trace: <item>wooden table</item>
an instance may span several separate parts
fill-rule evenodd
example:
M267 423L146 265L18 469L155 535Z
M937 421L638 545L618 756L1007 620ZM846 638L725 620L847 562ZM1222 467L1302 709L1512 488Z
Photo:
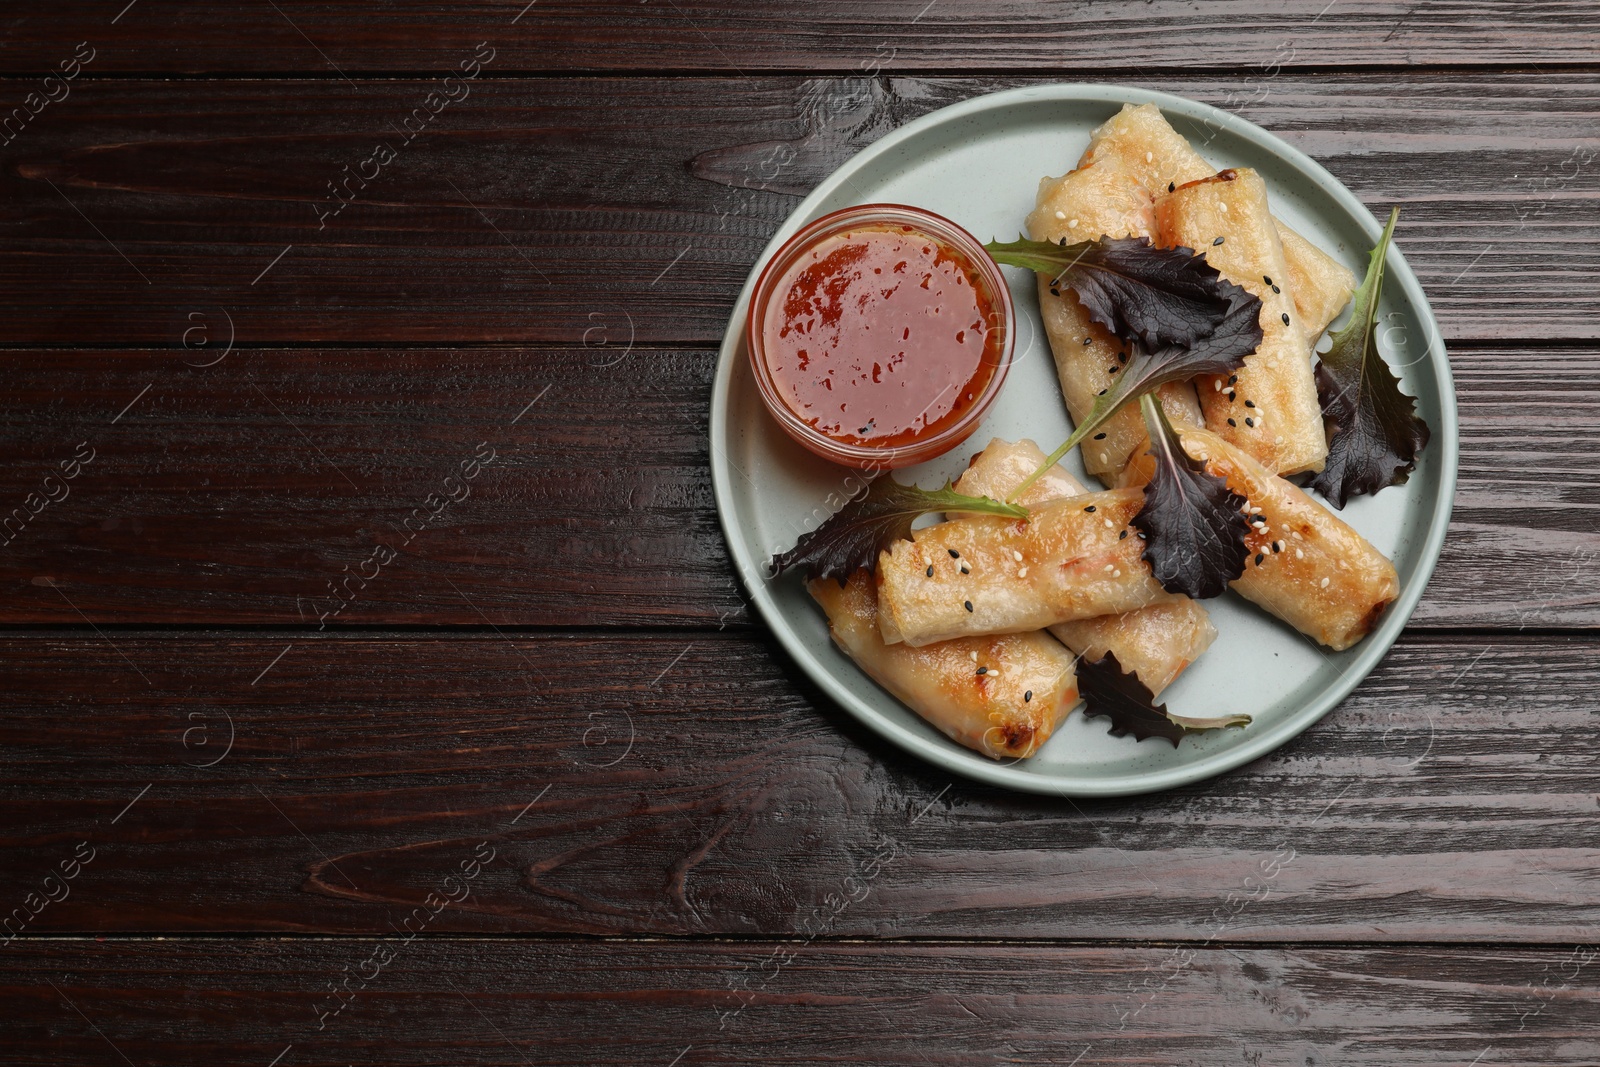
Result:
M1600 721L1600 397L1599 7L1583 2L1332 0L1106 3L615 0L174 3L63 0L6 10L0 61L3 617L0 1061L31 1064L485 1064L923 1063L1600 1064ZM1093 803L1015 795L951 779L887 746L829 703L781 653L743 601L717 523L705 455L713 353L746 270L800 196L850 154L912 117L991 89L1064 80L1104 80L1176 92L1238 111L1319 159L1373 208L1402 204L1401 243L1441 318L1462 405L1462 479L1446 553L1410 629L1354 697L1290 746L1231 775L1161 795Z

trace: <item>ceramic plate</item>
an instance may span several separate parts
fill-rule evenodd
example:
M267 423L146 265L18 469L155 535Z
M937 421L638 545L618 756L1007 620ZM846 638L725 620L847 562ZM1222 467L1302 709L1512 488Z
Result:
M1402 591L1376 631L1348 652L1330 653L1232 594L1207 602L1219 639L1162 697L1170 708L1190 714L1249 713L1252 725L1185 737L1181 744L1110 737L1108 720L1073 713L1040 752L1028 760L998 763L952 742L872 682L829 639L825 619L794 575L769 581L765 562L825 518L859 484L859 475L816 458L789 439L763 408L747 363L744 332L747 303L760 266L797 229L824 213L858 203L893 202L919 206L950 218L982 240L1016 238L1043 176L1062 174L1076 164L1091 130L1127 103L1153 102L1214 166L1251 166L1265 176L1277 216L1361 274L1382 226L1357 198L1317 163L1275 136L1224 111L1162 93L1110 86L1058 85L1020 89L968 100L913 121L861 152L819 185L775 234L740 294L721 348L712 400L710 454L717 503L733 560L756 606L796 662L827 694L888 740L951 772L1018 790L1074 796L1126 795L1171 788L1226 771L1279 747L1331 711L1381 660L1414 610L1441 549L1453 498L1457 461L1457 422L1450 371L1436 321L1401 252L1407 227L1402 216L1381 302L1383 350L1432 430L1432 440L1407 484L1350 502L1342 516L1396 563ZM1029 273L1006 267L1018 317L1014 362L1001 396L971 440L939 459L895 473L928 486L958 475L990 437L1032 438L1049 450L1071 433ZM1068 467L1083 475L1074 452Z

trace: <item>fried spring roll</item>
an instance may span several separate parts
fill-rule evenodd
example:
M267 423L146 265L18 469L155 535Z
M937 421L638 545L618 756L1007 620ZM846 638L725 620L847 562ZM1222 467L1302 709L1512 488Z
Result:
M1028 520L976 515L925 527L880 553L877 570L880 628L886 643L919 646L958 637L1033 631L1058 623L1129 611L1178 599L1161 588L1140 556L1142 543L1127 526L1144 502L1141 489L1123 489L1071 497L1031 509Z
M1398 596L1398 576L1392 563L1353 529L1297 487L1272 473L1247 453L1209 431L1188 428L1179 430L1184 450L1248 501L1252 523L1246 542L1250 555L1243 574L1230 587L1314 640L1336 650L1347 649L1371 631L1387 606ZM1147 452L1130 463L1124 477L1136 485L1148 480L1153 465Z
M1050 737L1079 700L1072 653L1043 632L963 638L918 648L905 644L885 645L877 622L877 594L871 575L862 569L843 587L832 579L812 581L807 587L827 615L832 640L879 684L954 741L996 759L1030 757Z
M1100 237L1155 236L1153 195L1119 159L1111 158L1041 182L1037 206L1027 219L1028 234L1036 240L1073 243ZM1039 305L1067 406L1075 422L1084 419L1130 354L1116 337L1092 320L1070 288L1053 294L1050 277L1038 277ZM1131 401L1120 408L1083 447L1085 467L1091 475L1111 483L1133 453L1142 449L1147 434L1137 403ZM1201 425L1201 412L1189 383L1170 383L1157 393L1171 421Z
M1110 158L1121 160L1144 186L1159 196L1170 185L1180 185L1212 176L1217 171L1170 125L1154 104L1128 105L1094 131L1079 166ZM1307 335L1315 341L1349 300L1357 283L1354 273L1280 222L1273 221L1281 236L1287 262L1286 278L1292 285L1299 316Z
M1048 631L1075 653L1096 660L1112 652L1123 670L1134 674L1157 696L1216 639L1216 631L1202 605L1186 597L1172 603L1051 626ZM996 438L976 457L954 486L959 492L1003 499L1046 460L1045 453L1030 439L1012 443ZM1057 463L1017 500L1025 506L1032 507L1055 499L1080 495L1088 490Z
M1157 216L1164 243L1203 250L1209 263L1227 277L1261 299L1262 342L1235 375L1206 376L1196 380L1206 427L1239 446L1276 472L1285 474L1321 470L1328 454L1323 419L1312 368L1311 347L1288 294L1283 247L1268 212L1265 182L1252 170L1239 168L1181 186L1158 201Z

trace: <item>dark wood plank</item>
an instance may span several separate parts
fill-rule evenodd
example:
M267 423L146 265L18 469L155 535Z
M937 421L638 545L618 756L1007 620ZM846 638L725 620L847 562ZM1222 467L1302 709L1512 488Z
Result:
M49 9L10 13L0 71L52 71L85 38L100 46L94 71L228 72L295 71L330 74L410 69L447 70L486 39L501 53L496 63L513 70L874 70L885 65L935 71L1187 68L1449 64L1489 66L1590 63L1600 22L1592 6L1575 0L1498 0L1426 5L1404 0L1295 0L1269 5L1217 0L1200 7L1177 0L1154 0L1134 6L1107 2L940 0L895 0L863 7L836 0L752 8L725 0L620 5L597 0L486 0L442 6L420 0L392 0L378 13L358 2L317 3L301 0L196 9L173 0L142 0L118 17L119 6L64 0Z
M1594 949L1142 947L987 945L706 944L423 940L84 942L14 945L0 959L8 1008L0 1027L12 1064L187 1062L301 1065L476 1063L481 1064L907 1064L1325 1064L1419 1065L1486 1063L1592 1065L1596 1059ZM342 1012L328 990L350 976Z
M0 565L5 623L197 623L331 625L746 625L750 623L718 523L705 460L712 352L662 349L240 350L224 357L216 346L174 351L0 351ZM1600 352L1589 348L1548 350L1535 366L1521 349L1460 350L1454 355L1464 427L1462 473L1452 530L1415 626L1590 627L1600 623L1600 535L1592 518L1600 492L1600 410L1593 393ZM496 459L467 484L459 478L482 444ZM95 458L70 482L58 476L82 446ZM380 545L397 555L381 568L372 556Z
M1148 797L1094 802L1007 793L949 777L885 745L819 695L774 648L753 635L461 637L142 634L8 634L0 644L0 685L9 696L0 725L0 902L26 909L21 933L208 932L373 933L398 923L486 840L498 853L465 900L433 918L428 931L653 935L1084 938L1543 942L1593 941L1600 914L1591 879L1600 854L1593 753L1599 744L1600 638L1406 639L1342 707L1281 751L1213 781ZM63 890L49 875L92 848L93 858Z
M732 79L480 79L407 145L397 126L437 87L433 80L81 81L68 99L40 113L0 154L8 226L0 250L0 306L10 343L180 344L196 313L229 312L240 342L583 342L631 335L638 342L717 340L750 264L802 194L859 148L917 115L978 94L1049 78ZM1447 340L1600 337L1600 302L1591 283L1600 255L1595 126L1600 87L1591 74L1281 76L1245 94L1238 78L1129 79L1234 108L1316 156L1370 204L1405 204L1401 242L1439 311ZM399 153L362 190L351 173L373 174L380 142ZM348 181L355 200L340 213L328 183ZM0 89L21 95L31 83L10 79ZM776 168L773 153L790 150L794 160Z

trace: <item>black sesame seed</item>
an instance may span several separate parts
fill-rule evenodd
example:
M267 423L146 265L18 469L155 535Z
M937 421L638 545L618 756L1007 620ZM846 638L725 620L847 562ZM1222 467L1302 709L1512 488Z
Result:
M1050 290L1052 295L1059 297L1061 294L1059 289L1053 288Z
M1232 418L1228 418L1227 421L1228 425L1236 427L1237 425L1236 421Z
M1175 182L1169 182L1169 193L1175 191Z
M1118 352L1118 361L1123 364L1127 363L1129 357L1127 352Z
M1256 407L1253 401L1248 399L1244 402L1246 407L1252 408Z
M1250 417L1246 417L1245 422L1248 427L1254 427L1254 420Z
M969 568L966 563L961 564L959 569L961 574L965 575L971 573Z
M976 674L979 676L987 675L987 668L983 666L977 668Z
M1083 345L1088 346L1092 344L1092 338L1086 337L1083 341Z
M1125 530L1120 531L1118 539L1121 540L1127 538L1127 530L1123 529Z
M1104 440L1107 436L1106 432L1102 432L1094 435L1094 440Z
M1102 396L1107 392L1107 389L1101 389L1097 395Z
M1274 541L1271 546L1273 554L1278 554L1281 550L1279 542Z
M1272 286L1272 290L1274 294L1281 294L1281 290L1277 285Z
M1222 236L1218 236L1213 242L1213 246L1218 246L1223 244L1226 239Z
M1283 313L1281 317L1284 324L1286 325L1290 324L1290 317L1288 313Z
M1265 553L1258 553L1255 558L1255 562L1258 566L1262 564L1265 557Z
M930 564L926 570L926 574L928 577L932 577L934 573L934 567Z
M1024 698L1024 702L1030 702L1032 695L1032 691L1030 690L1025 692Z
M1111 365L1108 369L1108 373L1112 375L1116 374L1120 368L1118 365Z
M1231 375L1228 380L1227 385L1235 385L1237 382L1237 375Z
M1059 245L1063 247L1066 246L1067 242L1066 237L1064 236L1060 238Z
M1272 281L1270 277L1263 276L1263 282L1268 285L1272 285Z
M964 605L967 612L972 613L974 609L973 608L972 602L969 600L964 602Z
M959 558L960 555L958 551L953 549L947 549L948 552L951 558Z
M1084 508L1085 513L1092 513L1096 511L1096 505L1089 505Z

